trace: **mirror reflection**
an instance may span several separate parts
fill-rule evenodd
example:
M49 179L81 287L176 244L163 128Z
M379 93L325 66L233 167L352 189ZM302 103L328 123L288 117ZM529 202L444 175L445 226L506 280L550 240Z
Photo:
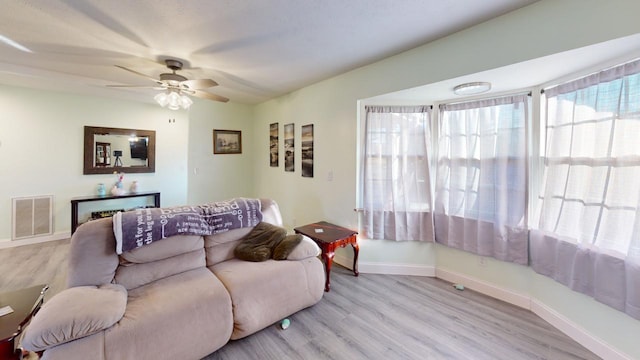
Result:
M100 134L94 135L94 147L95 151L94 164L97 167L118 167L147 166L147 160L148 144L149 138L144 136L142 137L122 135Z
M84 153L84 174L106 174L118 171L133 173L155 172L155 132L146 130L94 127L85 126Z

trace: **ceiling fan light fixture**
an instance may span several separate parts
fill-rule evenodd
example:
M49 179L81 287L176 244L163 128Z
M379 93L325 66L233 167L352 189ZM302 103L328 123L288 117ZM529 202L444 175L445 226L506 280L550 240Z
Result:
M194 102L187 96L177 91L171 90L167 92L161 92L154 96L154 100L162 107L166 107L171 110L188 109Z
M172 110L176 110L180 109L180 96L177 92L173 91L168 94L168 103L167 107Z
M491 83L487 82L469 82L471 83L466 83L458 85L454 87L453 92L457 95L474 95L483 93L488 92L491 88Z
M169 102L167 93L165 92L161 92L154 96L154 100L161 106L163 107L167 106L168 102Z
M199 79L189 80L184 76L176 73L177 70L181 70L183 63L177 60L166 59L165 63L172 73L164 73L160 74L159 79L119 65L114 66L129 72L146 78L154 82L156 86L122 85L106 85L116 87L134 87L151 88L164 91L155 95L154 100L162 107L166 107L172 110L187 109L194 103L190 97L191 96L202 98L215 101L226 102L230 99L218 95L212 94L201 90L219 85L213 79Z
M180 104L183 109L188 109L193 103L193 102L188 96L182 95L181 94L180 100Z

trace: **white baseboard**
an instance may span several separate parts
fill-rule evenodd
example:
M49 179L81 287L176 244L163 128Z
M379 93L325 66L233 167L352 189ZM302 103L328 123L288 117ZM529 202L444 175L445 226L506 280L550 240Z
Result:
M409 264L376 263L370 263L358 261L358 271L361 273L397 275L426 276L433 277L435 276L435 268L436 267L418 264L413 265ZM345 256L336 255L333 262L352 270L353 259Z
M591 334L567 318L538 300L527 295L523 295L480 280L444 269L438 268L436 271L436 277L448 281L455 283L459 283L471 289L486 295L526 309L531 311L571 338L603 359L620 360L632 360L632 358L622 353Z
M599 339L593 336L576 324L561 314L536 299L531 299L531 311L571 338L603 359L620 360L632 360L631 357L618 351Z
M51 235L35 237L27 239L15 240L6 239L0 240L0 249L34 244L60 240L67 239L71 237L70 232L63 232L57 233Z
M530 310L531 306L530 305L531 300L529 296L514 292L489 283L441 268L436 268L436 277L450 282L463 285L473 290L492 297L525 309Z

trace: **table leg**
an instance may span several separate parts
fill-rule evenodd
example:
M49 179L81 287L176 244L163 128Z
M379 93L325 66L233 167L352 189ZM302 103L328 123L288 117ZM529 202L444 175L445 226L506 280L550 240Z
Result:
M353 248L354 252L353 269L354 275L356 276L360 275L359 274L357 267L357 263L359 252L359 246L357 242L357 241L351 244Z
M4 341L0 343L0 359L7 360L17 360L22 359L21 352L20 350L15 348L15 338L11 337L13 338Z
M322 253L322 257L324 258L325 266L326 279L325 284L325 292L329 292L330 290L330 273L334 256L335 255L334 251L328 251Z

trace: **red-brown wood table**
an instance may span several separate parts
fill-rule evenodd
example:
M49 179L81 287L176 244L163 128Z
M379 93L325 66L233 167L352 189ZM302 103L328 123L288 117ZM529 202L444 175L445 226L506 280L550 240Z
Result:
M329 223L325 221L318 222L295 228L293 229L296 233L305 235L315 241L321 249L322 253L322 257L325 263L326 280L325 285L325 292L330 292L330 273L336 249L350 244L354 249L353 271L355 276L359 275L357 268L357 262L359 251L359 246L357 242L357 232L340 226Z
M48 288L46 285L39 285L19 290L0 294L0 308L8 305L13 309L12 313L0 317L0 360L17 360L22 359L22 351L15 348L15 341L19 336L24 328L40 308L44 300L44 295Z

